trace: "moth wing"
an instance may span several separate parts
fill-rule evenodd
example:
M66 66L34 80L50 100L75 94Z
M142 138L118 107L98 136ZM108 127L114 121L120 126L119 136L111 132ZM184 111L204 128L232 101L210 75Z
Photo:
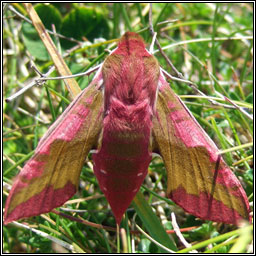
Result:
M15 180L6 202L4 223L6 224L10 222L21 218L34 216L51 211L52 209L60 206L75 194L78 185L80 173L86 157L89 152L97 143L98 137L102 128L103 100L103 94L100 88L102 81L102 75L100 70L96 75L91 84L83 91L75 99L50 128L40 141L32 158L28 161Z
M249 219L249 204L245 192L237 178L222 159L218 153L218 149L214 143L208 136L185 106L172 90L161 74L159 82L158 95L156 106L156 113L153 119L153 139L154 151L162 156L167 172L168 179L167 190L167 196L189 213L202 219L233 224L237 224L240 219Z

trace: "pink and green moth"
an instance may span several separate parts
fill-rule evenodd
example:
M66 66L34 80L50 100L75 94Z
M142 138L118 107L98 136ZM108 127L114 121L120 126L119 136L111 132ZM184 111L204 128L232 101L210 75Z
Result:
M94 171L102 191L106 197L114 214L117 223L120 224L123 215L138 191L147 173L153 152L159 154L163 159L167 173L167 194L170 199L189 213L202 219L225 223L236 224L242 219L249 219L249 203L244 190L236 177L218 154L218 149L179 98L172 90L166 81L155 57L148 52L142 39L137 33L127 32L122 36L116 49L108 56L99 69L90 85L80 93L65 111L49 129L40 142L33 157L29 160L15 180L6 202L4 223L48 212L62 205L75 194L79 181L79 176L85 160L90 150L94 150L93 157Z

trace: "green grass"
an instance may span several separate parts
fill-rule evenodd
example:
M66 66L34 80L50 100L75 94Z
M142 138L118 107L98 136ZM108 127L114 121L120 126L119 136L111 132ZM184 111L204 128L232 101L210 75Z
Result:
M11 223L3 227L3 252L8 253L56 253L72 251L94 253L136 252L155 253L163 250L136 229L136 223L155 240L166 246L166 242L169 238L169 248L181 252L188 252L175 234L163 235L163 229L172 231L171 212L175 213L179 227L185 230L182 235L192 245L192 249L202 252L226 253L231 252L241 253L252 252L252 226L240 228L198 219L186 213L169 200L162 200L166 186L166 175L164 166L160 158L154 158L149 167L149 173L144 184L148 189L141 188L141 206L146 201L148 205L141 209L132 203L121 225L120 244L115 231L95 225L99 224L115 228L115 221L107 202L99 188L98 183L93 173L90 154L81 174L79 190L69 203L64 206L70 212L60 211L77 219L50 212L21 222L27 226L22 226ZM209 97L215 97L220 104L231 105L221 99L221 95L227 97L251 114L253 106L253 66L252 47L253 25L253 5L249 3L214 4L198 3L154 3L153 8L153 23L159 41L166 54L179 71ZM69 21L67 15L71 12L85 6L90 8L97 13L98 21L86 23L86 18L90 15L91 11L75 20L77 28L81 25L81 34L77 33L75 39L81 42L87 37L92 44L82 45L73 51L65 60L73 74L85 71L91 66L101 63L108 54L103 50L112 47L113 39L119 38L126 30L138 31L149 46L152 38L149 29L149 5L140 3L100 3L74 4L49 4L48 21L48 29L52 30L50 21L56 22L56 28L59 33L70 33L71 23L66 28L63 23ZM48 92L44 87L34 87L12 102L3 104L3 142L4 156L3 160L4 204L9 191L9 186L17 173L31 155L38 142L49 126L63 111L71 100L62 81L47 81ZM238 177L244 187L250 201L253 202L253 165L251 144L247 147L242 146L253 141L253 122L239 110L214 106L203 97L191 97L195 92L186 84L174 81L170 85L187 105L202 126L221 150L235 148L224 155L226 162ZM3 65L3 90L5 99L18 90L20 86L29 83L36 75L29 65L29 58L33 59L37 67L42 73L46 73L52 64L40 40L31 36L33 32L31 27L21 18L8 9L4 14L3 33L4 60ZM53 36L54 41L63 54L67 52L68 47L77 45L77 43L68 43ZM76 79L81 89L86 87L94 75ZM155 55L163 68L174 75L164 59L158 51ZM21 3L11 5L21 14L26 15L26 11ZM107 41L93 40L103 36ZM177 20L172 23L162 23L169 20ZM191 226L197 226L192 230L186 231ZM59 76L55 71L50 76ZM105 27L104 32L99 29Z

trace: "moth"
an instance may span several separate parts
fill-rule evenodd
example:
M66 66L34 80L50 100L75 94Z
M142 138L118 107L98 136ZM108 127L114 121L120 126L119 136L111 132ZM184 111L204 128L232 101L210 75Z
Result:
M159 154L163 159L167 173L167 196L187 212L202 219L232 224L237 224L242 219L249 219L249 203L245 192L237 178L219 155L217 147L197 122L193 116L167 83L157 60L145 47L143 39L137 34L133 32L127 32L122 36L116 49L108 56L99 69L89 86L80 93L64 112L50 128L40 141L32 158L28 161L15 180L6 202L4 217L4 224L23 218L37 215L48 212L62 205L75 194L79 181L79 176L85 160L90 150L94 150L93 156L94 170L100 187L111 207L117 223L120 224L123 215L138 191L147 173L153 152Z

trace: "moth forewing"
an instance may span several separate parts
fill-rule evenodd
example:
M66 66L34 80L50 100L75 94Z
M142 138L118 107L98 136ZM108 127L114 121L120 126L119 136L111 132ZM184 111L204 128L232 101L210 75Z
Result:
M37 215L48 212L66 202L69 198L75 194L78 183L81 170L85 159L89 151L97 145L99 133L102 128L103 100L102 89L102 74L100 68L89 86L80 93L50 128L40 141L33 157L28 161L15 180L6 202L4 221L5 224L18 219Z
M171 199L188 212L202 219L204 219L233 224L238 224L241 219L250 219L249 214L250 209L247 197L240 183L236 177L220 156L218 148L199 124L185 105L176 94L172 90L161 73L160 76L158 90L158 96L156 114L153 119L153 136L157 147L156 149L163 158L167 172L168 179L167 186L167 194Z

